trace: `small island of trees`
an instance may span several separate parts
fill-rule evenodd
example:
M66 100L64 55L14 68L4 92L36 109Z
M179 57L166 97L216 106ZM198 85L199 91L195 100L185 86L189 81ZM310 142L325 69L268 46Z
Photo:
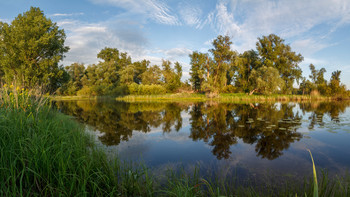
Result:
M317 69L314 65L310 64L311 75L307 78L302 76L302 71L299 65L303 60L303 56L293 51L290 46L281 38L274 34L258 38L255 49L249 50L242 53L232 50L230 37L219 35L212 43L212 48L206 53L194 51L190 54L190 77L186 82L181 81L183 68L180 63L163 60L161 65L151 65L149 60L133 61L126 52L122 52L115 48L104 48L96 55L100 60L97 64L87 65L80 63L75 63L65 67L58 65L70 48L64 45L66 36L64 30L59 28L55 23L45 16L42 10L33 7L28 11L19 15L9 24L0 22L0 84L13 84L30 89L41 87L44 91L61 96L96 96L107 95L111 96L160 94L181 92L208 93L215 95L222 93L244 93L249 95L256 94L268 95L273 94L288 94L305 95L314 94L328 96L349 97L349 92L340 80L341 70L333 71L330 80L324 79L325 68Z

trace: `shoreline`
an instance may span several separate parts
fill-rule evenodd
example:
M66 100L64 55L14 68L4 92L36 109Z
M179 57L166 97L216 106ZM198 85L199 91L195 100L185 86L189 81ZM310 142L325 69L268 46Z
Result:
M112 96L48 96L53 100L58 101L81 100L112 100L128 102L205 102L209 101L230 103L243 102L300 102L323 101L345 101L350 100L350 98L336 97L317 96L303 95L248 95L240 93L236 94L220 94L217 96L212 98L208 97L204 94L194 93L178 93L174 94L147 95L129 95L116 97Z

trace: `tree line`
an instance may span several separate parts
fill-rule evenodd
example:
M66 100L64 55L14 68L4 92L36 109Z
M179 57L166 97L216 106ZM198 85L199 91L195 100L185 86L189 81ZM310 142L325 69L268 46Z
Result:
M28 88L43 87L46 91L60 95L96 95L159 94L189 91L204 93L239 93L243 92L249 94L308 94L315 92L328 96L343 95L350 94L340 80L341 70L334 71L329 81L324 78L325 68L318 69L311 63L310 68L311 75L307 78L302 76L302 71L299 65L303 60L303 56L293 51L289 45L281 38L274 34L258 38L255 49L250 50L240 53L231 49L232 42L229 36L219 35L212 43L212 48L206 53L195 51L190 54L190 78L185 82L181 81L182 75L182 65L178 62L173 63L168 60L163 60L161 65L151 65L149 60L133 61L126 52L122 52L115 48L104 48L96 56L101 60L97 64L87 65L80 63L74 63L69 66L64 67L58 63L64 58L64 54L70 49L64 45L66 37L64 30L59 28L56 24L46 17L40 8L31 7L29 11L20 14L9 24L0 21L0 80L2 84L11 83ZM293 87L298 84L298 88Z

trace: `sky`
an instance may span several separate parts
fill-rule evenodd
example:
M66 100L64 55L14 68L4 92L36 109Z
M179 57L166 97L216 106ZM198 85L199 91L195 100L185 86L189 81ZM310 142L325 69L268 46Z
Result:
M29 10L31 6L38 7L43 10L45 15L56 23L60 28L64 29L67 37L65 44L71 48L61 63L66 66L76 62L88 65L100 61L96 56L101 49L108 47L116 48L120 51L129 53L133 61L145 59L150 60L152 64L160 65L163 59L180 62L183 67L183 80L189 79L190 60L188 55L194 51L207 52L212 46L212 41L219 35L229 35L233 43L231 49L241 53L247 50L256 49L257 38L274 33L284 39L286 44L290 45L292 50L303 55L304 60L300 65L306 78L310 73L308 64L313 63L317 69L324 67L327 71L324 77L329 81L332 71L341 70L341 81L350 89L350 0L344 0L205 0L10 0L0 0L0 21L10 23L19 14Z

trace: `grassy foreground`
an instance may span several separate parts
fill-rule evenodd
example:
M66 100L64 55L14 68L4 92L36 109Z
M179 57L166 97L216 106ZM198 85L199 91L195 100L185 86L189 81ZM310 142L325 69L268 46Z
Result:
M159 183L157 177L152 176L147 168L141 165L133 165L121 162L117 159L110 160L103 151L96 147L92 138L84 132L84 128L71 118L52 109L44 98L24 90L3 88L0 93L0 196L297 196L310 196L314 195L313 179L305 181L305 187L299 187L287 183L285 188L277 190L271 185L261 190L248 186L244 187L234 183L210 182L200 178L196 174L192 175L171 172L167 174L165 183ZM318 196L348 196L350 179L347 175L343 179L329 180L327 176L320 176L318 186Z

